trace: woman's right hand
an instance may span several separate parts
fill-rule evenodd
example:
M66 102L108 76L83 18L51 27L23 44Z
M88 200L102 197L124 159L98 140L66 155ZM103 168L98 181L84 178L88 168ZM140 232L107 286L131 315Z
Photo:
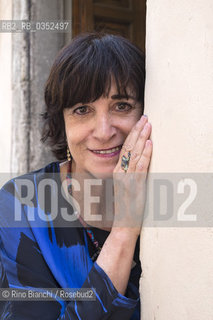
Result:
M142 116L132 129L126 139L121 150L119 160L113 172L114 194L114 219L112 229L112 231L118 231L118 229L136 236L136 237L140 234L146 197L146 181L147 173L151 158L152 152L152 143L150 139L151 131L151 126L146 116ZM121 165L123 155L128 159L128 154L130 158L127 171L123 170Z

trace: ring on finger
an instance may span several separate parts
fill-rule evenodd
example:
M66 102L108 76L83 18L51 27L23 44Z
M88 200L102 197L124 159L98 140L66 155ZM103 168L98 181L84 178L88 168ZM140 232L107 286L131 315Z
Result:
M128 155L127 157L123 155L121 161L121 167L123 171L124 169L125 173L126 173L128 169L129 165L129 160L130 162L131 154L129 150Z

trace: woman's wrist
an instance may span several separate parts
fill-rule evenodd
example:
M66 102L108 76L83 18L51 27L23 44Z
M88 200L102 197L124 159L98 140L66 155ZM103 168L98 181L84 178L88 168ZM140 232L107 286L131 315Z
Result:
M99 255L96 261L98 265L102 268L111 280L118 292L124 295L126 290L131 270L135 249L136 244L138 236L131 228L123 228L113 227L108 237L105 242Z
M121 241L125 243L126 242L128 243L133 242L133 243L137 241L139 234L140 236L140 231L138 228L122 227L112 226L112 228L110 234L116 238L117 238L120 243Z

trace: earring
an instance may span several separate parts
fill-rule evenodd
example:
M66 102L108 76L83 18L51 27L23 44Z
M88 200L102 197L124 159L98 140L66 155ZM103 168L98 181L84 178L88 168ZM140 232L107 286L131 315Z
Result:
M71 156L70 151L68 145L67 148L67 160L70 161L71 161Z

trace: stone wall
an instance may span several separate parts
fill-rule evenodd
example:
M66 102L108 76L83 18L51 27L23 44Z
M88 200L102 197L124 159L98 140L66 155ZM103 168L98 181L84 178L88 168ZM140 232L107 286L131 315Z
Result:
M19 33L13 34L12 64L13 66L12 78L13 86L12 96L13 100L12 105L12 160L11 167L13 172L22 173L37 169L54 159L48 147L44 146L40 141L42 123L40 114L44 111L44 107L43 88L46 81L52 64L57 53L64 46L64 33L47 32ZM44 1L33 0L29 1L25 0L19 1L13 0L13 20L47 21L54 20L64 20L64 2L59 0L48 0Z
M12 100L11 75L11 57L12 37L12 33L5 33L1 32L0 35L0 151L0 164L1 172L10 172L11 146L11 118L12 114L11 109ZM8 0L0 0L0 20L11 20L12 16L12 1Z

